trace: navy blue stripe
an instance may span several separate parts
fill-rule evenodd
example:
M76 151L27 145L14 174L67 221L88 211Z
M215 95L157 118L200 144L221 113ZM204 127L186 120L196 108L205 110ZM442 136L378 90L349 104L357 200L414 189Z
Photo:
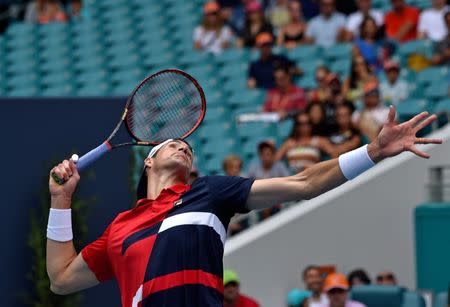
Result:
M211 273L222 278L223 274L223 245L219 235L211 227L202 225L180 225L159 233L155 241L149 260L144 280L145 282L157 277L184 270L202 270L206 272Z
M163 222L159 222L147 228L138 231L130 235L125 239L124 240L122 244L122 255L124 255L127 249L133 244L150 236L157 234L162 223Z
M185 285L154 293L142 301L142 306L145 307L215 307L223 307L223 297L221 293L212 288L201 285Z

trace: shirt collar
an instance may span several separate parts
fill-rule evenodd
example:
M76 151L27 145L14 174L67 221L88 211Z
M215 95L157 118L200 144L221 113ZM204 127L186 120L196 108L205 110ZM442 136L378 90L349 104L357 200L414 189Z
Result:
M155 200L151 200L153 199L143 198L138 200L135 208L144 204L155 201L158 201L168 196L173 195L180 195L189 190L191 186L187 184L185 184L179 183L181 184L176 184L172 186L166 188L162 190Z

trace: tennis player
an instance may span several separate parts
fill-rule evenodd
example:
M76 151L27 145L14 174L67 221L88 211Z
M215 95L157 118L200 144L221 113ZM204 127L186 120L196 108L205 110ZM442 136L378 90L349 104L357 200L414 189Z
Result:
M312 198L336 187L354 178L385 158L409 151L420 157L429 158L428 154L416 148L415 144L440 144L442 139L416 138L416 133L437 118L424 112L402 124L395 124L395 109L391 107L388 120L374 142L343 155L338 158L317 164L294 176L259 180L222 176L207 176L199 178L190 185L187 184L193 161L193 152L188 143L181 140L168 140L152 149L148 157L144 160L145 168L138 189L138 201L133 209L120 213L111 223L100 238L87 246L78 255L72 242L71 209L71 198L80 178L74 162L66 160L51 170L67 181L64 185L57 185L50 176L51 205L47 233L47 268L51 283L51 291L60 294L67 294L94 286L98 283L115 278L118 282L123 306L218 307L223 305L223 265L222 261L227 227L230 219L234 214L267 207L282 202Z

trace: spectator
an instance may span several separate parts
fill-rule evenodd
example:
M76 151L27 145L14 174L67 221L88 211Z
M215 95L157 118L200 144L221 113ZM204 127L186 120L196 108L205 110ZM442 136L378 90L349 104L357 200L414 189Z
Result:
M242 161L238 156L234 155L228 155L223 161L223 170L226 176L243 176L242 171Z
M435 45L434 50L434 54L432 59L432 63L435 65L450 65L450 12L446 12L444 16L444 19L447 30L447 34L444 39L436 44Z
M247 47L251 48L257 46L256 37L261 33L268 33L272 34L273 30L272 25L268 22L266 20L263 13L262 6L255 0L253 0L246 5L246 18L245 22L244 27L237 40L237 47Z
M44 12L42 12L39 16L39 23L41 24L45 24L53 22L65 22L67 21L67 17L62 8L60 3L56 0L47 0L47 4Z
M224 49L229 47L232 36L230 28L224 24L219 15L220 7L217 2L206 2L203 8L204 16L202 25L196 27L193 34L194 48L198 50L202 50L216 54L219 54Z
M257 35L256 43L260 51L260 58L250 64L248 75L248 80L247 84L249 88L255 88L255 87L267 89L273 88L276 86L274 72L276 68L283 67L287 69L293 75L299 74L300 70L296 67L294 62L282 55L276 55L272 53L273 37L270 33L264 32Z
M405 0L391 0L392 10L388 12L385 16L385 26L386 36L390 39L394 40L398 42L403 43L417 38L417 27L419 19L419 10L413 7L409 6L405 4Z
M322 292L323 288L323 277L322 277L318 267L314 265L312 265L305 268L303 272L303 281L305 285L306 290L311 291L311 296L308 300L308 307L316 307L328 303L328 299L326 295Z
M328 296L329 303L321 305L320 307L365 307L365 305L361 303L354 301L348 299L349 283L346 278L345 275L337 273L332 273L327 276L325 280L325 284L324 289Z
M293 289L288 293L286 301L287 301L287 306L290 307L307 307L308 305L308 300L311 295L311 293L312 292L298 289Z
M345 32L344 29L346 20L344 15L340 13L335 11L335 4L334 0L320 0L320 15L314 18L309 22L306 34L307 40L308 42L313 43L325 48L329 47L333 45L337 42L343 40Z
M224 282L224 307L258 307L259 305L254 299L244 295L240 293L240 281L237 273L233 271L228 269L224 269L223 284Z
M349 41L353 40L352 39L360 36L360 30L362 21L367 17L371 17L375 21L377 28L381 27L383 24L383 14L381 11L377 10L371 8L371 0L356 0L357 5L358 7L358 11L354 13L350 14L347 20L346 29Z
M395 286L397 285L397 281L395 276L392 272L388 271L384 271L379 273L376 278L378 286L379 285L384 285Z
M70 18L73 20L78 20L78 21L82 20L86 20L90 18L90 15L86 7L86 6L83 5L81 0L71 0L68 10Z
M380 84L381 95L382 99L385 103L390 104L397 106L402 102L406 100L409 96L409 86L407 82L399 78L400 72L400 66L398 62L392 61L387 61L384 66L386 76L386 80Z
M263 179L289 176L290 174L284 164L280 161L276 161L275 158L276 148L273 142L269 141L264 141L258 144L258 149L259 161L252 163L249 168L247 176L252 178L259 179Z
M366 271L362 269L358 269L351 271L348 275L348 280L350 284L350 287L361 285L370 285L371 283L371 281Z
M367 137L370 141L374 140L376 136L382 127L382 126L387 120L389 108L384 105L380 100L380 95L377 82L372 82L367 84L364 88L364 106L362 110L358 110L353 113L352 119L354 126L360 130L363 135Z
M323 137L321 147L331 158L336 158L340 155L347 152L357 148L361 145L361 136L358 130L353 127L352 120L352 115L354 108L351 103L345 103L336 106L335 117L336 115L337 132L332 133L328 139L324 138Z
M448 33L444 18L445 13L449 11L450 7L446 5L446 0L432 0L432 8L427 9L421 12L419 19L418 28L419 34L419 38L427 38L434 42L439 42L445 39Z
M301 112L295 117L294 126L289 137L283 144L276 154L276 160L280 160L286 157L291 170L296 173L300 172L320 161L321 155L319 147L319 137L312 135L312 126L308 114L304 112Z
M353 59L351 70L351 74L349 78L345 81L342 89L342 93L345 98L346 99L355 103L359 102L362 97L365 84L372 82L376 80L376 78L373 74L368 64L362 56L358 56Z
M328 99L327 94L328 83L326 78L330 72L329 68L325 66L318 66L315 71L315 77L316 83L318 87L315 89L309 92L309 99L310 101L319 102L324 102Z
M275 29L280 29L288 24L290 20L289 4L289 0L275 0L275 1L274 5L270 7L266 10L267 14L269 17L270 22Z
M379 39L379 29L375 19L367 15L362 21L360 25L360 36L355 39L355 45L358 49L360 54L373 70L379 69L379 59L378 61L380 51L381 43Z
M279 31L277 39L277 46L283 46L287 48L294 48L301 44L305 42L306 23L304 21L300 1L293 1L289 2L289 6L290 20L288 24Z
M326 120L326 113L325 108L323 103L317 102L313 102L308 105L308 106L306 111L309 116L311 122L312 128L312 133L313 135L324 136L328 136L330 131Z
M277 67L274 72L276 87L268 91L265 103L263 109L264 112L276 112L280 115L280 119L285 119L288 115L292 115L306 108L307 102L305 92L303 89L293 84L291 78L288 68L284 67Z
M254 0L237 0L235 1L219 1L219 4L221 7L220 15L224 21L228 24L235 34L237 35L241 33L244 27L246 11L245 9L247 4Z
M24 20L27 22L34 23L38 23L39 21L40 16L43 15L46 10L47 6L47 1L45 0L36 0L29 2L26 7Z

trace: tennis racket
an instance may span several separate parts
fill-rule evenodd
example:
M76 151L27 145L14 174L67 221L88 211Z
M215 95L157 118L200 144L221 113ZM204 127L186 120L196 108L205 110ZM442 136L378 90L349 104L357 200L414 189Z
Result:
M203 90L195 79L185 72L175 69L168 69L156 73L146 78L136 87L127 100L121 119L110 135L102 144L80 157L76 165L78 170L82 171L105 154L117 148L136 145L145 146L154 146L170 138L185 139L199 126L203 119L206 111L206 102ZM118 143L113 143L113 139L121 127L123 123L131 138L128 142ZM56 174L52 173L53 179L59 184L63 184L64 180L59 178Z

